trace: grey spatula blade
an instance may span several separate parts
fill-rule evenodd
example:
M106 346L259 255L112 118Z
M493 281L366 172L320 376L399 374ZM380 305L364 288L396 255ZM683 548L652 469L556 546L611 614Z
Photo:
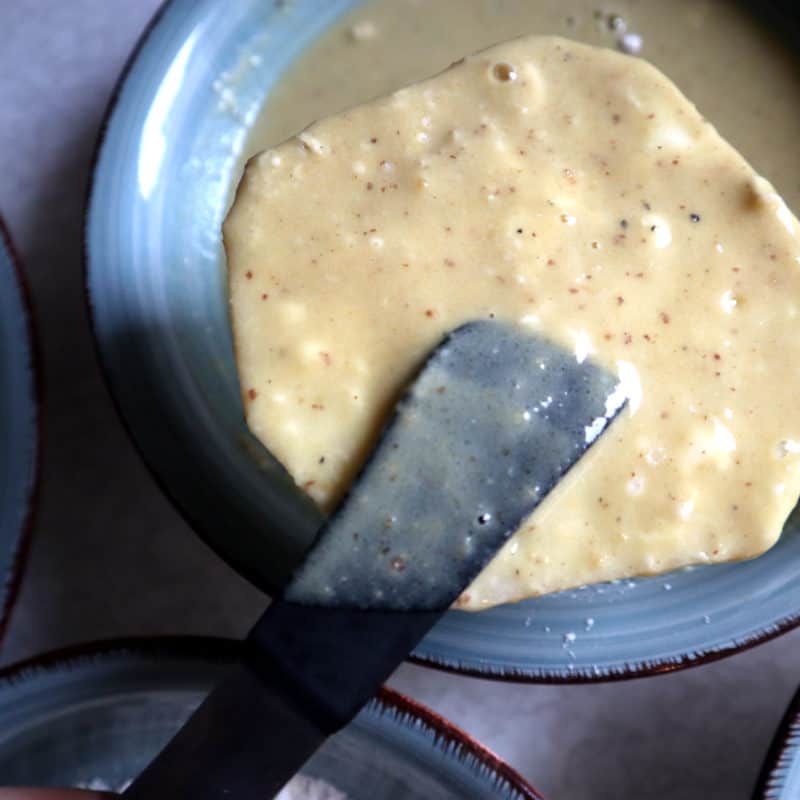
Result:
M285 598L298 603L342 607L430 610L447 608L594 440L624 402L615 377L592 363L578 364L573 354L544 339L494 321L471 322L454 331L435 351L395 411L395 415L345 502L326 526L286 592Z
M590 362L577 363L574 355L546 340L497 322L469 323L450 334L433 353L402 400L350 492L323 530L283 596L272 604L248 637L248 657L208 699L162 754L133 785L125 796L150 800L262 800L272 797L329 735L349 721L569 469L595 441L626 401L614 376Z

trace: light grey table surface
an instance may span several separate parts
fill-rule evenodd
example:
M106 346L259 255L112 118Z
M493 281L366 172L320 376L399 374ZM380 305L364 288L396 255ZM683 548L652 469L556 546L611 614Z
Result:
M86 182L98 125L119 69L158 0L0 0L0 205L28 270L43 347L46 385L46 450L41 498L30 561L0 662L4 664L54 647L109 636L179 633L241 635L263 607L263 597L207 550L158 491L121 428L99 375L85 314L81 257L81 229ZM410 666L400 668L391 683L449 717L506 758L550 798L719 800L747 799L774 729L800 678L800 633L792 633L759 648L711 665L661 677L614 684L558 687L510 685L457 677Z

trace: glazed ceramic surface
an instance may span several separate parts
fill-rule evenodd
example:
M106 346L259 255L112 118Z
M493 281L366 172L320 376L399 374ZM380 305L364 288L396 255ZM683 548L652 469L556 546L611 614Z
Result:
M232 564L268 592L279 587L312 539L321 517L269 454L250 436L244 424L229 329L224 259L219 230L241 167L242 148L272 85L305 47L356 4L347 0L276 2L269 0L243 0L222 4L207 0L174 0L168 3L145 36L120 84L98 152L87 221L86 241L90 303L102 360L121 414L155 475L203 538ZM776 548L750 563L691 569L659 578L594 586L474 614L450 611L414 652L418 661L464 672L531 681L570 681L618 678L683 667L730 653L795 626L800 619L800 574L793 566L800 557L800 518L793 516Z
M236 657L236 644L227 640L187 639L119 643L82 648L67 655L40 659L0 672L0 785L16 785L121 787L138 773L169 739ZM329 740L307 765L304 774L326 781L346 794L349 800L490 800L537 800L541 796L503 762L447 722L395 692L386 690L366 707L349 727Z
M792 700L776 732L765 761L752 800L794 800L800 796L800 689Z

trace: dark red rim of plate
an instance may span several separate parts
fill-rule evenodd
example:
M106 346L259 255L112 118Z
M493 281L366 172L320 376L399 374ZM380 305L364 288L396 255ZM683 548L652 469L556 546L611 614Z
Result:
M32 375L34 384L35 422L36 439L34 454L33 476L28 496L26 512L18 536L17 548L10 568L10 575L6 588L6 596L0 608L0 645L5 635L11 614L20 590L24 569L30 550L40 488L44 438L43 423L44 390L43 383L41 353L35 326L35 317L29 287L18 255L2 217L0 217L0 241L7 250L22 300L22 308L26 323L28 343L30 350Z
M89 181L85 197L84 212L83 247L84 296L97 359L106 388L122 426L155 483L177 511L188 523L201 540L221 559L233 567L227 557L202 534L202 527L189 508L177 499L167 484L160 476L139 443L123 412L112 383L111 374L100 348L89 285L88 217L95 186L97 167L108 127L129 74L146 42L173 1L164 0L145 27L127 59L110 96L99 130L92 157ZM491 672L441 663L431 658L409 655L408 662L450 673L511 683L538 684L581 684L614 682L657 675L705 665L758 646L800 626L800 612L779 620L767 630L755 634L745 641L711 651L696 651L677 660L649 661L645 664L625 665L612 673L577 675L554 675L542 676L513 671ZM765 12L772 18L781 12L786 0L771 0L763 4ZM235 570L260 589L259 582L242 566L236 565Z
M129 653L132 657L161 659L201 659L211 663L222 664L235 661L241 652L241 643L232 639L188 636L146 637L100 640L61 648L0 668L0 684L20 682L32 674L76 665L83 661L105 656L121 656ZM470 757L479 762L502 782L508 784L526 800L543 800L542 795L511 766L465 731L435 712L391 688L383 687L374 699L380 712L393 712L411 719L433 734L435 746L442 745L460 761Z
M778 769L782 767L790 749L794 748L796 753L800 752L797 746L797 738L800 733L800 687L794 695L781 720L772 739L753 791L752 800L767 800L773 787L772 782L778 780L776 773ZM795 737L794 745L790 740Z

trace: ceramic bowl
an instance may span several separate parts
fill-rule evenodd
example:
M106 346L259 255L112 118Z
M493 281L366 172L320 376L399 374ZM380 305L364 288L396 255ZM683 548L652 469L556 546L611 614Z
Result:
M145 766L175 732L237 656L238 644L225 640L183 638L98 644L44 657L0 671L0 786L87 786L120 789ZM303 768L307 776L326 781L353 800L541 800L541 796L505 763L444 719L394 691L385 690L365 707L353 723L326 743Z
M101 359L122 417L157 479L205 540L239 570L268 593L279 587L303 554L321 521L318 512L244 426L231 341L220 225L240 170L243 147L267 94L293 59L357 3L352 0L294 0L290 4L268 0L173 0L165 5L139 44L112 101L98 150L87 217L86 250L90 304ZM753 562L687 570L660 578L599 585L473 614L451 610L414 651L416 661L466 673L528 681L586 681L646 675L708 661L757 643L798 624L800 617L800 527L795 514L775 549Z
M753 795L753 800L794 800L800 796L800 688L790 703L773 738Z

